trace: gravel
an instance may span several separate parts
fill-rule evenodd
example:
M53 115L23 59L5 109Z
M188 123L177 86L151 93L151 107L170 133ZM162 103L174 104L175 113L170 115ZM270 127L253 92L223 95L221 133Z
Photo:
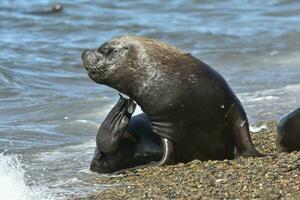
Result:
M163 167L154 167L136 170L123 175L99 177L98 184L112 185L105 190L100 192L96 192L85 197L75 197L71 199L77 200L90 199L88 200L101 199L300 199L300 152L284 153L280 153L276 150L275 143L275 122L266 122L268 129L262 130L251 135L253 141L256 148L263 153L273 155L259 158L238 158L234 160L214 161L203 161L195 160L186 164L181 163L176 165Z

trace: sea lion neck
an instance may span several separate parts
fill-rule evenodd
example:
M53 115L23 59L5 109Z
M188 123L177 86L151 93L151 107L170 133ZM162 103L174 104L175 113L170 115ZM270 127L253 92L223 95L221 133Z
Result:
M150 87L145 87L143 88L144 90L139 89L142 84L143 86L143 81L140 81L137 79L131 81L127 79L123 80L125 79L122 80L116 84L114 84L108 83L107 85L117 90L117 91L127 95L128 96L134 100L139 106L143 108L151 98L152 99L153 97Z

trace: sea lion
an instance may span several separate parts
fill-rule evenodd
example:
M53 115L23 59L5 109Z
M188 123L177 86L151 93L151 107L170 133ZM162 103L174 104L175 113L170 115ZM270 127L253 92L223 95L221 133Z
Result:
M284 152L300 151L300 108L297 109L283 116L279 121L277 127L276 146L279 151Z
M225 80L217 71L193 56L175 47L154 39L136 36L122 36L105 43L96 50L85 50L82 55L83 65L87 69L89 77L96 82L113 88L129 96L140 106L142 110L149 118L152 130L161 137L163 152L162 158L157 162L142 166L137 166L133 168L167 165L179 162L187 162L195 159L204 160L221 160L234 158L235 147L240 156L263 156L253 146L249 133L249 127L247 117L242 105Z
M63 6L59 4L55 4L57 5L53 5L50 9L44 10L39 10L35 11L27 12L28 14L39 15L45 15L59 13L63 11Z
M102 123L98 131L96 142L96 148L93 159L90 166L90 170L99 173L110 173L136 166L146 164L152 161L158 161L162 155L162 148L160 142L160 138L158 135L154 134L150 126L150 122L145 114L140 114L131 118L131 116L135 108L135 103L130 99L126 99L121 96L119 100Z

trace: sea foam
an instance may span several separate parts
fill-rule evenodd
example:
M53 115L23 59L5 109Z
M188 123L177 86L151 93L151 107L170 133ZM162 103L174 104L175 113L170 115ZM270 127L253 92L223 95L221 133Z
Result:
M34 200L38 199L43 200L51 200L50 196L46 198L41 189L36 186L31 186L29 187L26 183L24 165L22 164L19 156L13 154L7 155L0 153L0 199L14 200Z

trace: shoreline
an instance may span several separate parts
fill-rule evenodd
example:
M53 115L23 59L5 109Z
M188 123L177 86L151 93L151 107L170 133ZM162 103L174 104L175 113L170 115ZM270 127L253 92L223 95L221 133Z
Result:
M180 163L176 165L161 167L154 167L141 169L121 175L115 176L104 176L99 178L94 184L112 185L103 191L95 192L86 196L69 198L75 200L115 199L297 199L300 195L300 151L289 153L279 153L275 146L276 122L272 121L258 124L261 125L265 124L267 128L251 134L254 145L261 153L268 154L273 154L273 156L269 156L257 158L238 158L233 160L213 161L203 161L195 160L186 164Z

